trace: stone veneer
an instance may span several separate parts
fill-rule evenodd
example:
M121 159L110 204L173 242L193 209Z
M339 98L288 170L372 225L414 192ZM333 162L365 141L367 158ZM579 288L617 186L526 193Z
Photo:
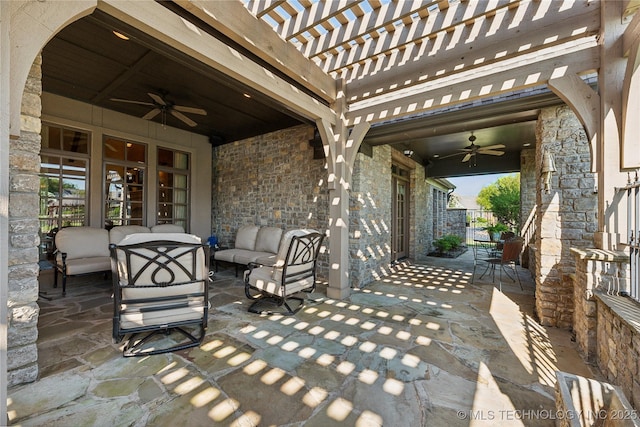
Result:
M640 373L640 325L638 313L638 303L627 297L619 296L620 291L626 291L628 286L629 270L629 257L627 253L597 249L583 249L573 248L572 252L576 260L576 271L574 281L575 310L573 327L579 351L588 362L595 363L606 380L616 385L628 399L634 408L640 408L640 381L638 377Z
M359 153L356 157L353 174L349 208L349 250L350 268L349 272L351 287L360 287L387 274L391 260L391 228L392 202L391 198L392 178L391 172L392 162L392 150L390 146L373 147L372 157Z
M8 278L8 317L7 386L28 382L35 381L38 374L36 339L38 335L37 325L39 310L37 302L38 297L39 251L39 224L36 213L39 209L39 180L41 139L40 135L41 95L42 91L41 76L41 57L38 57L31 68L23 95L20 138L10 140L9 153L9 215Z
M328 200L327 177L324 159L314 159L314 150L309 142L313 136L313 127L303 125L215 147L213 151L212 194L212 232L218 237L220 246L229 246L233 244L238 227L248 224L279 227L284 229L299 228L310 228L325 232L328 228ZM328 255L324 253L319 260L319 277L327 276ZM323 244L328 248L328 240Z
M598 292L596 296L597 302L597 365L606 379L620 388L635 409L640 408L640 329L638 321L638 304L628 298L613 296Z
M540 167L545 149L554 156L557 171L553 175L551 191L547 194L543 190L540 178L536 183L537 197L535 255L536 311L540 320L543 325L571 328L573 320L573 276L575 272L575 260L570 252L571 248L585 248L594 246L594 234L597 228L597 196L594 192L594 175L590 171L590 151L584 128L568 106L542 108L537 124L536 165Z
M535 149L531 148L521 150L520 161L520 234L525 240L522 257L521 259L523 268L527 268L531 271L535 271L535 260L532 248L535 242L535 224L536 202L536 182L539 175L536 171L536 154Z
M284 228L307 227L327 231L329 222L328 191L326 187L327 176L324 159L313 159L314 148L308 143L313 134L313 127L303 125L216 147L213 153L212 216L213 231L222 246L229 246L234 240L237 229L244 224L270 225ZM349 226L350 286L355 289L391 273L391 182L392 148L388 146L373 147L371 156L358 152L354 166L349 205ZM435 218L440 218L444 226L444 204L442 216L433 215L433 193L446 200L446 194L429 184L425 176L424 168L416 163L410 171L410 227L409 258L424 262L432 248ZM328 254L320 258L319 277L328 278Z
M583 249L573 248L572 252L576 260L576 272L574 276L574 306L573 327L579 351L588 362L595 362L597 354L597 306L596 291L614 294L618 294L618 287L621 283L626 284L629 265L629 257L623 253L594 249Z
M446 210L446 220L447 234L452 234L462 238L462 242L466 242L466 221L467 209L461 208L452 208Z

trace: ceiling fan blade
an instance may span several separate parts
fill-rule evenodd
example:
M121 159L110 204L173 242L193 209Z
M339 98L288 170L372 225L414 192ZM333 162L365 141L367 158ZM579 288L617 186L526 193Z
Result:
M489 155L500 156L506 154L502 151L490 150L479 150L478 152L481 154L485 154Z
M184 106L174 105L173 108L178 111L185 113L189 113L203 115L207 115L207 113L204 109Z
M144 119L149 120L158 115L161 111L159 108L154 108L154 109L150 111L141 118Z
M484 147L481 147L478 149L483 150L488 150L501 149L505 148L505 145L501 144L494 144L496 145L492 145Z
M146 102L131 100L115 98L110 98L111 101L121 102L135 104L148 106L152 106L155 105L149 102Z
M172 109L171 109L170 113L174 116L190 126L193 127L197 126L197 123L181 113Z
M435 157L435 160L440 160L452 157L461 155L466 153L455 153L451 154L442 156Z
M152 93L148 93L148 94L157 104L162 105L167 105L165 100L160 96Z
M470 160L472 156L472 154L471 153L467 153L462 160L462 162L466 162Z

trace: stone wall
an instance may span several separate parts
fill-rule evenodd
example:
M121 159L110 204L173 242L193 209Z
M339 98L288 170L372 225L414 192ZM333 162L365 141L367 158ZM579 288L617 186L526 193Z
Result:
M531 261L534 252L529 247L534 245L535 235L536 191L536 183L539 173L536 173L536 154L535 149L524 149L521 151L520 188L520 234L525 240L522 257L522 267L535 271L535 263Z
M212 196L212 233L218 237L221 246L233 245L238 228L247 224L280 227L284 229L299 228L312 228L325 232L328 228L328 203L327 176L324 159L314 159L314 150L309 141L313 136L313 127L302 125L216 147L213 151ZM328 255L320 256L318 274L322 277L327 276ZM328 248L328 239L324 244Z
M618 285L626 282L629 257L623 253L593 249L584 249L572 248L576 263L576 272L574 276L574 306L573 327L579 351L588 362L595 362L597 354L597 320L596 291L614 294L618 294Z
M392 162L391 146L373 147L373 155L370 157L361 153L357 154L353 172L352 187L350 194L349 254L350 258L350 275L351 287L360 287L387 274L391 260L391 218L392 196L391 192L392 182L391 170Z
M543 325L570 328L573 320L573 276L576 270L574 256L570 253L571 248L585 248L594 246L594 233L597 227L597 198L594 192L594 176L590 171L590 155L588 143L584 129L575 115L568 106L546 108L541 111L537 124L536 165L541 165L544 153L549 151L554 157L557 171L553 175L550 193L543 192L541 180L536 180L536 198L537 204L536 225L535 267L536 289L536 311Z
M271 225L284 228L307 227L327 231L329 219L327 179L324 159L313 159L313 147L308 143L314 133L311 126L298 126L292 128L216 147L213 152L212 205L212 231L218 238L220 245L229 247L233 242L238 228L245 224ZM373 147L371 157L359 152L355 160L349 204L349 223L350 287L361 287L390 273L391 257L391 222L392 148L388 146ZM433 219L437 217L444 227L446 218L446 194L428 184L423 168L416 163L410 171L410 239L409 246L410 258L424 261L432 246L434 228ZM328 278L328 254L320 258L319 276ZM433 190L438 194L437 204L440 215L433 215Z
M640 408L640 381L638 376L639 372L640 348L640 332L637 321L637 303L627 298L612 296L602 293L596 293L597 303L597 364L601 372L608 381L618 386L634 408Z
M466 221L467 209L447 209L446 214L446 234L452 234L458 236L463 239L463 242L466 242Z
M39 178L41 141L40 136L41 94L42 90L41 77L41 57L38 57L31 68L23 96L20 138L10 140L9 153L9 214L8 273L8 317L7 386L36 381L38 374L36 339L38 335L37 325L39 310L37 303L38 295L39 226L37 215L33 214L39 210Z

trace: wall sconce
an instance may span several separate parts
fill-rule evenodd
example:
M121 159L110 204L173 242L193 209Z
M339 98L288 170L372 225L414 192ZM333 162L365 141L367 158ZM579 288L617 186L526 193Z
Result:
M405 149L404 152L403 152L405 156L409 157L409 158L413 156L414 152L414 151L409 149Z
M546 194L550 193L551 187L551 180L553 172L556 172L557 170L555 166L555 162L552 154L545 150L543 155L542 172L542 177L543 187Z

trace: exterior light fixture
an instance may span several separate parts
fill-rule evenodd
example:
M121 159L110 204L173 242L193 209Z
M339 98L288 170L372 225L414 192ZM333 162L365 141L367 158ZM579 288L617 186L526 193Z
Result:
M115 36L123 40L129 40L129 37L124 34L119 32L115 30L112 31Z
M554 160L553 155L549 152L545 150L543 154L542 171L542 177L543 187L546 194L550 193L551 187L551 180L553 172L557 171Z
M404 152L403 152L405 156L409 157L409 158L413 156L414 152L414 151L409 149L405 149Z

